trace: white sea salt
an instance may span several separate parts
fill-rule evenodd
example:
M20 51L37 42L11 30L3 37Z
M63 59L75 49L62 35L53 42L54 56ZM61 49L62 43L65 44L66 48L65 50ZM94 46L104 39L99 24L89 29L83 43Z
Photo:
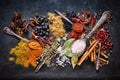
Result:
M83 39L79 40L77 40L72 44L71 49L72 53L76 54L81 52L85 50L86 46L86 41Z

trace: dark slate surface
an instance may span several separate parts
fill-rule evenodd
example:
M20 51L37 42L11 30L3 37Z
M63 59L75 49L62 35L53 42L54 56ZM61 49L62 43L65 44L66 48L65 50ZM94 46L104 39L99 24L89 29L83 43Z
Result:
M32 79L36 80L37 79L41 80L41 78L51 78L57 79L62 78L66 78L70 80L75 78L78 79L97 79L108 80L116 78L120 78L120 60L119 62L120 56L120 32L120 1L118 0L1 0L0 3L0 78L9 79L26 79L24 80ZM97 12L101 10L103 11L108 10L110 10L112 13L112 17L113 17L112 22L109 26L111 36L112 34L111 40L112 40L114 44L113 53L110 57L110 64L101 68L99 72L96 72L95 67L93 64L88 61L83 63L80 67L77 67L73 70L71 66L68 66L65 68L58 67L54 68L47 68L45 65L38 74L34 73L34 68L31 67L27 69L23 68L22 66L16 65L13 63L8 61L8 52L9 52L11 47L13 47L17 44L18 40L14 37L9 36L5 34L2 30L4 27L9 25L13 12L16 10L20 12L21 12L25 19L27 19L32 16L37 12L40 14L45 15L47 15L47 12L54 12L55 8L56 9L60 11L70 11L81 12L81 10L89 10L92 12Z

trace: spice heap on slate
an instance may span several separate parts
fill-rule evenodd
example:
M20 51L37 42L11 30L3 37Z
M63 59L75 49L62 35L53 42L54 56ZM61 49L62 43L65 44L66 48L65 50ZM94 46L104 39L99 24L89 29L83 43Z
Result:
M45 16L39 15L37 12L36 15L34 17L30 17L28 21L29 21L29 23L25 23L25 19L22 18L22 14L16 11L13 14L13 16L10 24L8 28L14 32L15 34L20 36L29 40L30 41L26 42L20 39L19 40L15 47L10 49L9 56L9 60L16 63L18 65L20 65L26 68L28 68L30 65L34 67L35 68L35 72L37 72L41 69L44 64L48 66L46 67L60 66L65 68L66 65L71 65L73 68L74 70L75 66L79 66L82 65L83 62L86 62L86 60L89 60L96 65L96 70L99 70L100 67L109 63L109 57L112 52L112 49L113 45L110 39L110 35L108 27L105 26L111 21L107 20L96 30L94 34L89 40L89 45L86 45L86 50L79 53L72 53L71 48L73 43L77 40L81 38L93 29L96 24L98 20L96 17L100 17L95 13L94 13L87 11L81 11L80 13L70 12L62 12L62 16L63 14L66 18L72 22L70 23L61 16L55 13L47 12L49 13ZM80 49L77 44L73 49L77 49L82 50L82 46ZM84 46L85 48L84 43L82 43L80 44ZM31 36L28 34L32 34Z

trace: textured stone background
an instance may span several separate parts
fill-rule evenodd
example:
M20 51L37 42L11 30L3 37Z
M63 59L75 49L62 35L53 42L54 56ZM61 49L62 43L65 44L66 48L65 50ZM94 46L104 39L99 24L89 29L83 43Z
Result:
M116 78L120 78L120 50L120 36L119 38L120 32L120 1L118 0L1 0L0 3L0 78L4 78L9 79L13 78L22 79L32 79L36 80L37 79L41 80L41 78L64 78L89 79L100 79L105 80ZM96 72L95 67L93 64L88 61L83 63L84 64L79 67L75 67L77 68L73 70L71 66L67 66L66 68L57 67L53 68L47 68L45 65L38 74L34 73L34 68L30 67L31 68L26 69L20 66L8 61L8 52L9 52L11 47L13 47L17 44L18 40L14 37L9 36L5 34L2 30L4 27L9 25L13 12L16 10L22 13L23 17L26 19L27 19L32 16L37 12L42 15L47 15L47 12L54 12L55 8L56 9L60 11L70 11L81 12L81 10L89 10L92 12L97 12L101 10L103 11L108 10L110 10L112 13L112 17L113 17L112 22L109 26L111 36L112 34L111 40L113 41L114 45L113 53L110 57L110 64L101 68L99 72Z

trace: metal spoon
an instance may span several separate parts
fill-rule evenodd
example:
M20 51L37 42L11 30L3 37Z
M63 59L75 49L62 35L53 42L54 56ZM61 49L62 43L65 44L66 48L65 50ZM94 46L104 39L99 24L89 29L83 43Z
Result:
M44 56L44 60L43 58L42 62L39 63L39 66L38 64L35 70L36 73L39 71L44 64L45 62L49 57L50 56L46 56L45 58Z
M20 36L15 33L8 27L4 27L3 31L8 34L11 35L15 36L20 39L26 42L27 42L31 41Z
M94 33L99 27L101 27L102 24L109 19L110 19L111 14L110 11L107 11L103 12L103 13L101 17L98 21L93 28L88 34L83 37L82 37L74 42L71 47L72 54L73 53L79 53L83 52L86 48L86 44L87 46L86 42ZM77 44L77 49L76 47ZM82 48L82 49L81 50L81 48Z
M65 16L60 12L58 10L54 10L55 12L67 21L71 24L75 24Z

